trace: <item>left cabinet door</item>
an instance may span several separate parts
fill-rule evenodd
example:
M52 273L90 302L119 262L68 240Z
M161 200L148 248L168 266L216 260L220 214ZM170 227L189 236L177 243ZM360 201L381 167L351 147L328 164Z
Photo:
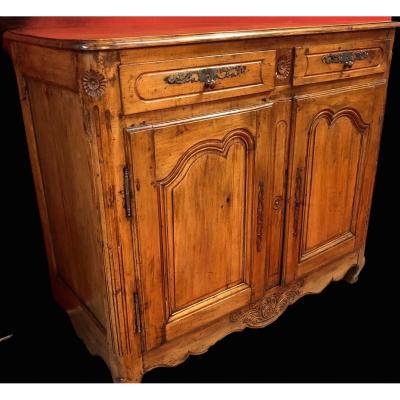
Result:
M136 258L145 349L149 350L248 304L254 299L262 295L266 279L266 225L270 210L277 211L273 206L273 197L283 196L283 192L273 193L274 185L268 187L269 165L279 166L279 162L272 158L271 104L256 107L150 126L127 128L127 132L133 199L133 226L136 239ZM285 151L281 150L278 156L284 164ZM279 223L267 233L274 235L274 229L279 230Z

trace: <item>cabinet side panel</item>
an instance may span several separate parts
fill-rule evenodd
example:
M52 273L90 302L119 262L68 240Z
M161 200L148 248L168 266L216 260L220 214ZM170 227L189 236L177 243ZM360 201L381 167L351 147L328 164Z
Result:
M104 285L100 219L93 168L91 161L91 147L90 138L86 136L80 111L81 107L79 96L72 91L33 80L27 82L28 87L33 123L49 219L50 227L56 262L56 275L74 294L83 308L91 314L104 329L106 322L103 291Z

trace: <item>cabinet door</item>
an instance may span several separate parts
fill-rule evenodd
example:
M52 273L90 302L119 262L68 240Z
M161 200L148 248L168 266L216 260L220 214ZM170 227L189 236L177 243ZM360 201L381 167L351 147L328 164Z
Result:
M272 104L249 109L149 126L128 129L133 194L135 199L134 225L137 239L137 271L139 278L145 348L149 350L163 343L223 316L261 296L264 290L267 249L266 240L268 218L272 219L272 214L283 212L275 207L273 198L283 198L283 180L273 183L271 168L279 167L284 175L285 149L279 144L277 160L272 157L275 133L285 138L286 133L281 130L270 132ZM281 227L275 223L268 235L281 236ZM268 257L278 261L279 245L272 250L274 258L268 253ZM280 266L274 265L272 276L275 280Z
M296 98L293 109L293 142L290 178L290 205L287 210L285 262L285 281L289 281L346 254L357 251L363 245L371 196L380 132L380 118L382 114L383 94L383 86L345 90Z

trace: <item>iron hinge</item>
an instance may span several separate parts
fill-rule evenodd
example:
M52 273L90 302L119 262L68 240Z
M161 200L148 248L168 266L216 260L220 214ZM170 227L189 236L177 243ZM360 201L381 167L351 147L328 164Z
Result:
M141 320L140 316L139 297L137 292L134 292L133 297L134 298L135 314L136 333L141 334L142 332Z
M22 87L23 93L23 100L27 100L29 97L29 90L28 85L26 81L25 77L22 77L22 81L23 89Z
M131 203L131 199L130 178L129 169L126 165L123 168L123 181L124 189L123 187L124 195L124 202L125 214L128 219L132 216Z

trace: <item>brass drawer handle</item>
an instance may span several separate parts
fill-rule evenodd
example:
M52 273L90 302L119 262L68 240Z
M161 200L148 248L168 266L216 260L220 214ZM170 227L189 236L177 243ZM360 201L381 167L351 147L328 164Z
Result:
M205 89L213 89L215 86L217 78L217 74L215 69L209 68L211 69L203 69L198 71L198 75L199 79L200 82L204 82L204 85Z
M222 80L223 79L235 77L245 73L248 67L245 66L240 65L236 66L229 67L211 68L207 68L201 69L197 71L191 72L181 72L167 76L164 81L168 84L180 84L200 82L204 83L205 89L213 89L215 86L218 79Z
M359 51L352 51L337 53L333 53L322 56L322 62L326 64L331 64L336 63L343 64L345 68L352 68L355 61L360 60L367 59L369 55L368 51L361 50Z

